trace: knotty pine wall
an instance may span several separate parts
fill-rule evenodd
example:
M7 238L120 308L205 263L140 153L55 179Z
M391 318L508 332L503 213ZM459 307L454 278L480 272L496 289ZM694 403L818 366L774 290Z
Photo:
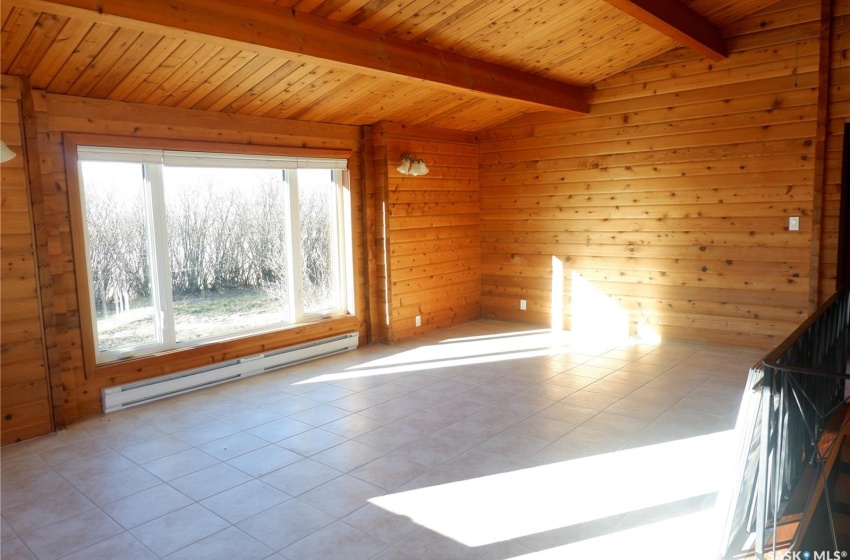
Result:
M100 388L218 362L356 329L366 338L368 320L362 259L365 234L363 227L361 191L360 128L354 127L230 115L56 95L33 91L32 96L40 149L41 172L49 188L44 189L43 202L50 227L46 228L55 305L62 310L63 320L57 324L58 348L61 358L61 383L64 390L64 421L70 424L85 416L101 410ZM74 252L77 248L72 237L71 209L65 168L64 137L66 133L99 134L146 139L163 139L196 142L200 151L206 142L351 151L350 180L352 193L356 310L355 316L320 321L272 333L233 340L192 349L170 352L154 357L123 361L97 367L85 363Z
M33 211L29 195L21 113L21 80L4 76L0 82L0 119L2 123L2 138L17 155L14 159L2 164L0 175L2 190L0 209L0 251L2 255L2 268L0 274L0 388L0 443L5 444L49 433L52 429L51 407L49 395L45 335L43 328L38 269L35 246Z
M379 306L385 312L380 328L380 340L395 342L438 329L480 319L481 273L480 206L478 171L478 150L475 136L468 133L410 127L382 121L373 127L374 161L379 227L379 244L386 246L387 260L378 264ZM430 170L428 175L414 177L400 174L397 170L403 153L414 153L423 159ZM421 317L421 327L414 325L417 314Z
M819 1L788 0L724 28L730 58L715 64L681 49L599 83L590 91L591 111L588 117L570 118L545 114L529 115L480 134L482 231L482 304L484 317L549 324L553 255L564 264L565 328L571 328L572 274L577 273L628 314L631 333L643 322L664 337L765 348L782 340L808 314L810 281L819 47ZM787 231L789 216L801 216L800 232ZM519 311L519 299L528 299L528 311Z
M839 220L842 168L842 154L844 138L844 126L850 116L850 49L850 0L836 0L833 10L833 19L829 65L829 106L826 125L825 180L823 192L823 227L821 239L819 298L822 302L834 292L837 267Z

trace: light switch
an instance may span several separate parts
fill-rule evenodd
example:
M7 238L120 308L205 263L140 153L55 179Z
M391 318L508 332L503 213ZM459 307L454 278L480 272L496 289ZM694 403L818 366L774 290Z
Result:
M789 231L798 231L800 226L799 217L789 217L789 225L788 227Z

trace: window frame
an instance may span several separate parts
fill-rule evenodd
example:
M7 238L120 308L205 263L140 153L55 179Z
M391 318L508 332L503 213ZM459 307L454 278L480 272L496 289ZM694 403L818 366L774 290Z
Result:
M86 377L91 377L97 369L105 369L129 361L149 359L161 355L198 349L219 343L259 336L302 327L307 324L354 315L353 215L349 168L352 151L213 143L175 140L118 137L89 134L65 133L63 137L72 229L71 236L74 249L74 259L83 354ZM254 158L259 161L271 158L284 158L294 161L300 158L315 161L313 167L327 168L321 166L322 160L346 160L345 169L334 170L338 206L335 236L341 254L339 259L340 273L339 283L341 302L340 307L329 312L305 313L296 314L290 323L276 323L194 340L166 345L166 341L138 346L147 351L130 356L113 356L118 351L112 351L112 359L99 359L97 332L89 259L82 172L78 151L80 147L113 150L129 149L161 152L202 153L207 157L220 157L236 156L244 160ZM170 288L170 272L154 271L160 276L166 276ZM287 185L288 190L297 204L297 189L290 189ZM300 270L294 269L291 277L300 279ZM168 293L168 306L172 304L170 290L166 289ZM161 166L158 181L162 180ZM295 169L287 169L287 176ZM164 205L159 210L164 216ZM298 249L298 261L302 257ZM301 304L295 308L304 310Z

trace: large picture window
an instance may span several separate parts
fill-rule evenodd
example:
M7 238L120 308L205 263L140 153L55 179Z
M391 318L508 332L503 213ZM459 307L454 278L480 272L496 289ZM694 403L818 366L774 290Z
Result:
M260 156L78 146L78 155L94 341L98 363L210 342L349 312L351 242L347 190L342 182L347 160Z

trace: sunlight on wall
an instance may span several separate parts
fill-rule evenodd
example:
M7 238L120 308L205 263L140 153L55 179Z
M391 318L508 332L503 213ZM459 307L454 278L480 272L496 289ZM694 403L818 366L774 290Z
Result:
M640 321L637 326L637 335L641 342L648 343L660 343L662 339L657 330L652 327L645 321Z
M369 501L386 510L409 518L420 525L470 547L476 547L523 537L717 492L724 483L733 443L733 430L712 434L457 482L373 498Z
M551 299L551 328L553 333L563 331L564 321L563 313L564 309L563 301L564 299L564 292L563 288L564 282L564 269L562 261L557 257L553 255L552 260Z
M580 275L577 271L573 271L571 275L572 284L571 305L572 332L574 336L584 340L595 341L606 341L623 343L629 339L629 313L619 305L610 297Z

